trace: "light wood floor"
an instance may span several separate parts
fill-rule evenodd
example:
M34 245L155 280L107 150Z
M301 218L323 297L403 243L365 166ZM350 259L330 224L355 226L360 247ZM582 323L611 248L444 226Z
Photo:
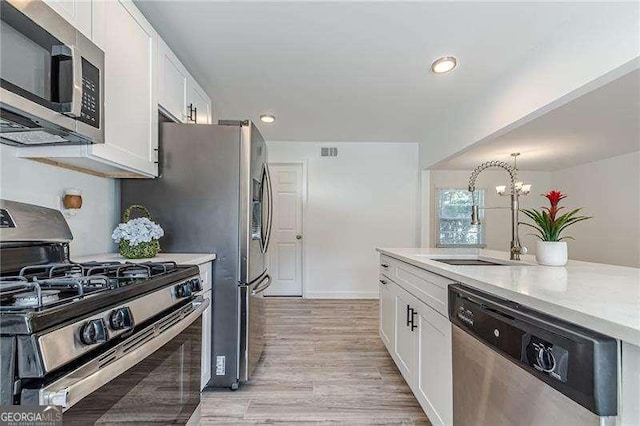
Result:
M252 380L237 391L216 391L203 393L201 425L222 424L234 425L249 424L336 424L355 425L430 424L378 337L378 302L374 300L309 300L279 298L267 300L267 338L265 351Z

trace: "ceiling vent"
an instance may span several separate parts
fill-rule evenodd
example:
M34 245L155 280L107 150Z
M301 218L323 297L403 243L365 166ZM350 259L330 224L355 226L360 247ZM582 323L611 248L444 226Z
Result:
M337 147L322 147L321 150L321 157L337 157L338 153L338 151Z

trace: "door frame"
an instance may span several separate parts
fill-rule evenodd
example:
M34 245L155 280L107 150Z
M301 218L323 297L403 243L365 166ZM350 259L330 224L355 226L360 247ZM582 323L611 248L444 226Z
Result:
M308 159L297 161L283 161L267 162L268 166L281 166L302 165L302 177L301 200L302 205L301 232L302 236L303 236L301 244L301 277L302 299L307 299L306 284L308 274L306 258L307 245L306 240L306 222L308 203ZM288 296L269 296L272 297L290 297Z

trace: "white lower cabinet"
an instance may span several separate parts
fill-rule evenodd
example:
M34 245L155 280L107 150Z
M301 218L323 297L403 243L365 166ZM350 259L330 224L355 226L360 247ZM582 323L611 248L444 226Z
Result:
M396 294L395 299L395 342L394 349L396 364L401 373L411 387L415 379L416 343L416 337L417 333L412 329L409 321L410 315L410 306L406 301L402 294Z
M380 279L379 289L380 311L380 324L379 333L383 342L389 351L392 351L395 343L395 297L392 292L390 287L389 280L384 277Z
M417 357L418 362L414 392L418 400L433 424L449 425L453 423L452 414L452 365L451 326L448 319L443 317L427 306L416 305L419 312L418 316Z
M405 380L433 425L451 425L453 420L451 324L448 319L439 312L443 307L438 306L438 310L423 301L386 276L381 276L379 288L380 292L380 321L379 334Z

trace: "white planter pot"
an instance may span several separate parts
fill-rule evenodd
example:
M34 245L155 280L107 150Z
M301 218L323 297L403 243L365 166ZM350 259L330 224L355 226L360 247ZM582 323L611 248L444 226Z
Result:
M568 257L567 242L565 242L536 241L536 260L540 265L551 266L563 266L567 263Z

